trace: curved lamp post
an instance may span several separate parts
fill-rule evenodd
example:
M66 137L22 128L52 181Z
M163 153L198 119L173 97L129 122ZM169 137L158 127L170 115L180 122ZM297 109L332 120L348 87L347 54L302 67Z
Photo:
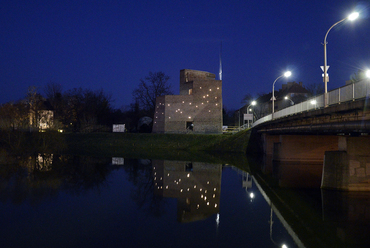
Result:
M325 106L329 105L328 104L327 85L327 83L329 80L327 72L328 68L327 63L327 50L326 48L327 42L326 40L329 32L333 27L342 22L348 19L348 20L352 21L358 18L359 14L358 12L354 12L347 17L337 22L330 27L325 36L323 46L324 44L324 67L323 69L324 73L323 75L325 87L325 98L324 96Z
M291 103L291 105L294 105L294 103L291 99L286 96L284 98L285 100L289 100Z
M282 75L277 78L276 79L273 84L272 91L272 119L274 119L274 103L275 99L274 90L274 86L277 80L284 76L284 77L288 77L291 76L291 72L289 71L286 72Z
M252 106L256 105L257 104L256 101L252 101L251 103L247 108L247 114L249 114L249 107ZM249 118L248 121L248 129L250 125L249 124ZM253 120L252 121L253 123Z

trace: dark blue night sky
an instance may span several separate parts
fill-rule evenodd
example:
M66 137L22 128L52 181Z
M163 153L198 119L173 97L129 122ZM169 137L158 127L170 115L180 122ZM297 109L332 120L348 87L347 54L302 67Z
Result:
M293 74L289 81L301 81L305 85L313 83L322 83L322 72L320 68L324 63L323 42L325 34L332 24L344 18L354 10L360 11L360 18L353 22L343 22L330 31L328 39L329 90L342 86L356 72L360 69L370 68L370 1L332 0L314 0L306 1L298 0L218 1L193 0L185 1L174 0L168 1L120 1L116 0L96 1L4 0L0 6L0 103L19 100L25 96L29 86L37 86L42 94L42 87L50 82L61 84L64 90L80 87L94 90L102 89L107 93L111 94L117 108L128 105L132 102L132 92L149 72L162 71L169 76L175 94L179 92L179 70L184 69L192 69L212 72L218 76L220 45L222 41L223 87L224 106L228 109L239 108L244 95L271 92L273 81L287 69L291 69ZM276 88L281 88L281 83L286 83L287 79L280 79L276 84Z

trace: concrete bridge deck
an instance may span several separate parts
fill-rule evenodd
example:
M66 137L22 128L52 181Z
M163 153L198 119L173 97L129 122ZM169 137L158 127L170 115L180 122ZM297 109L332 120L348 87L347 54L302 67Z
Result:
M278 119L270 120L254 126L259 132L274 133L298 133L321 134L363 134L370 133L370 101L367 99L359 99L361 100L347 102L327 107L299 113L292 114Z

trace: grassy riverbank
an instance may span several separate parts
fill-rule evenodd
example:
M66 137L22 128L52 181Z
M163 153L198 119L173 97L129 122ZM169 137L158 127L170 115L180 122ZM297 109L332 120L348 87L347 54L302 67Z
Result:
M233 135L223 134L214 135L196 134L155 134L133 133L65 133L47 132L43 133L15 132L1 132L0 150L0 154L23 155L38 153L65 153L69 154L112 157L119 156L127 158L150 158L176 160L180 160L205 161L219 163L245 163L244 159L247 149L250 142L250 132L245 130Z
M168 150L195 151L231 152L240 152L245 153L248 143L250 133L245 130L234 135L213 135L191 134L154 134L132 133L90 133L86 134L82 133L74 133L64 134L70 152L75 151L79 153L91 152L96 153L109 153L114 152L119 153L127 150L132 151Z
M74 133L64 134L65 139L68 147L67 152L73 154L97 155L102 154L112 156L118 156L136 158L181 159L188 160L189 158L200 161L211 160L216 162L228 160L231 164L235 160L240 160L239 156L245 155L248 145L250 136L250 132L245 130L233 135L176 134L154 134L132 133L91 133L87 134L81 133Z

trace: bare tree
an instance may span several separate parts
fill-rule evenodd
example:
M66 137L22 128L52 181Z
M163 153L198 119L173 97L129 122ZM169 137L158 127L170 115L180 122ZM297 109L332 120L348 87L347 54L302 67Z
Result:
M324 92L324 84L322 83L310 83L312 84L308 84L305 88L309 91L310 96L315 96L321 94L325 93Z
M243 98L241 102L241 103L245 105L246 104L247 104L253 100L254 99L252 95L249 93L247 93Z
M62 88L61 84L58 84L50 82L45 86L43 90L46 97L46 98L52 107L54 111L54 114L57 119L61 118L61 117L63 113L63 101Z
M66 125L72 125L75 131L80 131L83 126L84 128L88 125L90 129L94 129L102 125L110 125L110 114L112 111L111 102L112 104L111 95L104 93L102 89L101 90L93 91L87 89L83 90L82 88L74 88L74 89L66 91L63 96L63 107L62 122Z
M50 82L44 87L44 91L46 98L50 101L51 101L57 98L60 98L62 94L62 88L61 84L58 84Z
M139 104L140 108L151 113L155 110L156 97L164 95L168 95L173 94L171 89L171 85L168 83L169 77L162 72L149 72L149 76L145 77L145 79L140 79L140 83L138 88L133 91L134 102L136 102Z

